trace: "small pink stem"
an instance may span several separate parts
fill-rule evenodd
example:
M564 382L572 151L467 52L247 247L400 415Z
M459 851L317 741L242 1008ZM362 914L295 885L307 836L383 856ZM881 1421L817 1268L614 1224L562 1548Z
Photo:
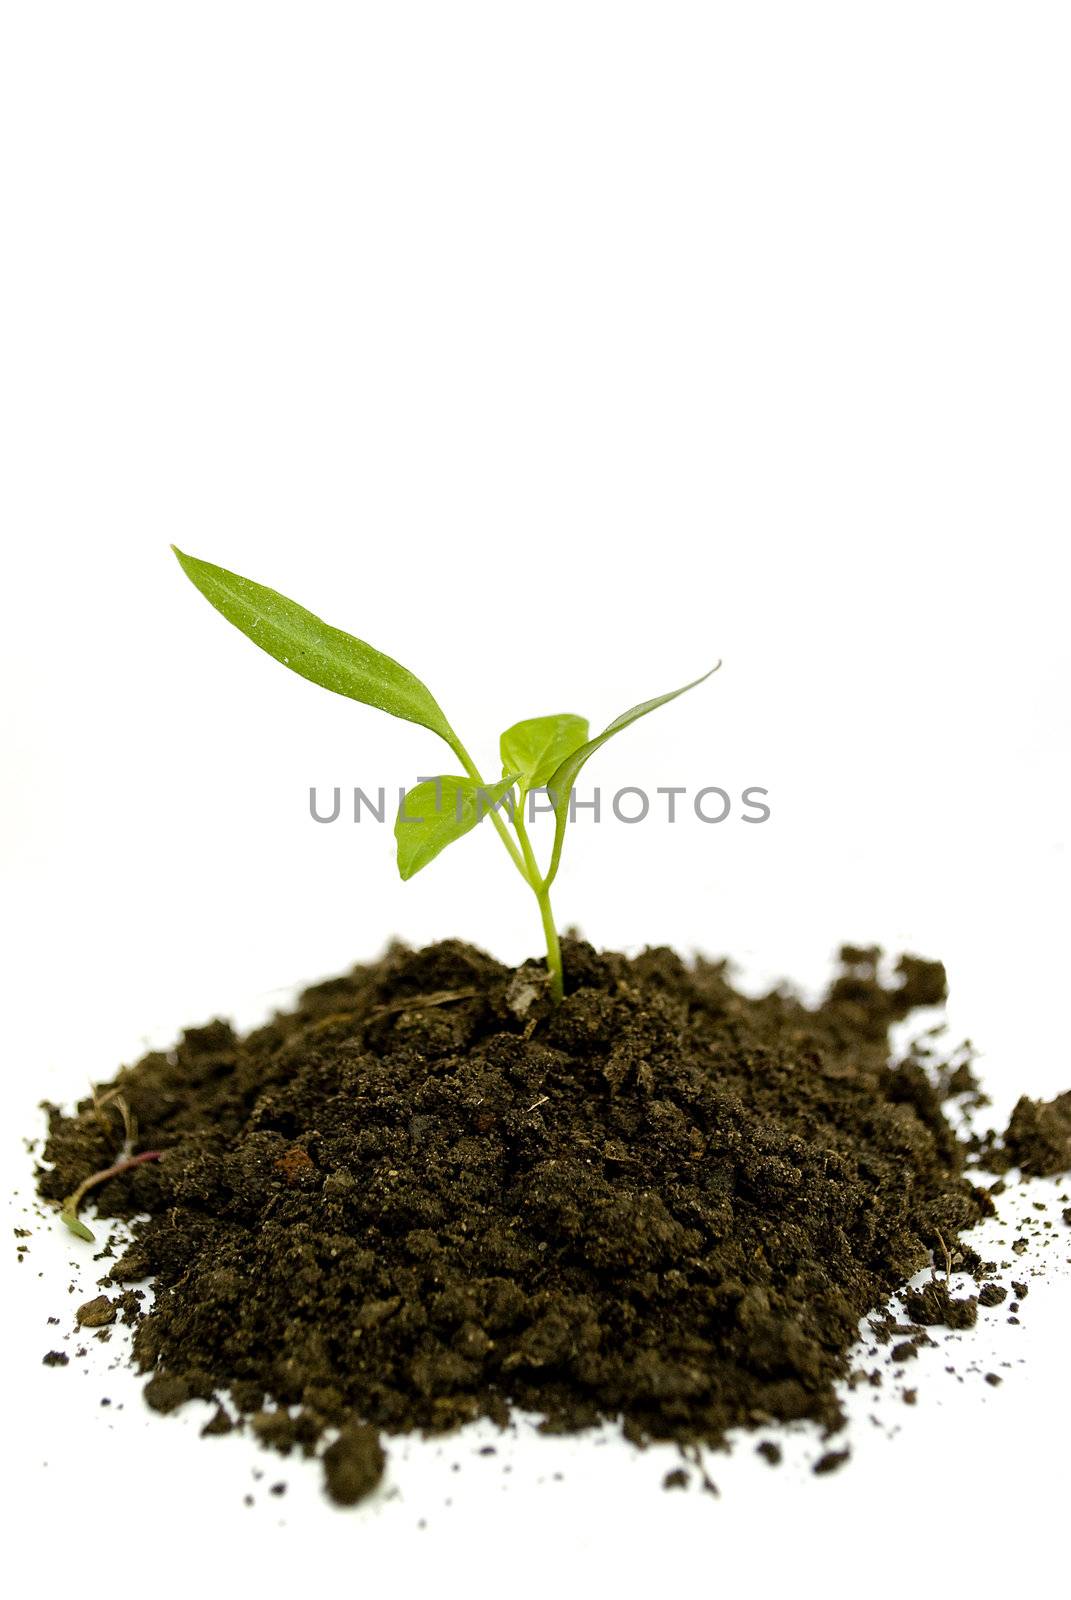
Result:
M149 1151L130 1157L122 1159L111 1167L94 1174L88 1182L92 1183L94 1187L143 1163L159 1159L163 1152L157 1151Z
M92 1190L112 1178L120 1175L144 1163L160 1159L162 1151L149 1151L121 1159L110 1167L90 1175L63 1204L61 1215L66 1224L81 1237L93 1241L93 1233L78 1220L77 1213L83 1198Z

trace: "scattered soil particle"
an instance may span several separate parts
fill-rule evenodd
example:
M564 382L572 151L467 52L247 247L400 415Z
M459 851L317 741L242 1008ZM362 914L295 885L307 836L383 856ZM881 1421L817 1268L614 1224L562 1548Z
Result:
M193 1392L190 1382L186 1377L161 1371L155 1373L146 1384L143 1392L146 1403L153 1409L162 1413L168 1413L176 1409L190 1399Z
M1003 1142L1012 1161L1026 1174L1039 1176L1054 1175L1066 1171L1071 1165L1071 1090L1047 1102L1021 1097L1015 1107Z
M839 1469L850 1458L850 1451L847 1449L826 1451L814 1464L812 1470L815 1475L826 1475Z
M977 1321L977 1296L959 1297L953 1296L945 1283L935 1279L928 1282L920 1288L909 1289L904 1296L905 1309L913 1320L925 1326L943 1325L953 1329L966 1329L974 1326Z
M1007 1297L1007 1288L994 1282L986 1282L981 1286L978 1296L978 1303L984 1307L991 1307L1002 1303Z
M213 1415L200 1430L202 1437L224 1436L233 1431L235 1424L224 1408L218 1405Z
M849 949L826 995L811 1008L783 988L756 998L738 992L724 963L685 964L664 948L630 959L565 940L566 1000L552 1008L537 964L514 971L453 940L414 952L396 946L380 961L306 990L296 1009L241 1037L223 1020L187 1030L173 1052L152 1052L115 1081L139 1127L139 1144L162 1154L110 1180L98 1198L108 1215L130 1219L133 1241L108 1272L113 1285L155 1279L151 1309L135 1288L117 1297L153 1409L224 1396L265 1445L312 1454L328 1431L343 1429L323 1457L330 1494L348 1505L372 1489L384 1470L379 1433L447 1430L484 1415L504 1427L514 1407L539 1414L546 1432L567 1432L618 1417L629 1440L721 1445L729 1429L809 1418L829 1433L844 1423L835 1385L847 1375L860 1321L932 1263L981 1274L982 1261L958 1236L994 1209L967 1173L967 1160L995 1150L946 1117L945 1100L972 1088L963 1070L942 1070L930 1047L890 1060L889 1027L946 996L944 968L909 956L882 982L876 951ZM39 1191L57 1202L116 1157L110 1133L86 1098L71 1115L51 1106ZM970 1327L978 1305L935 1278L904 1295L910 1324L875 1316L874 1339L917 1338L921 1326ZM1005 1155L1029 1170L1058 1158L1067 1098L1018 1104ZM826 1472L848 1453L828 1451Z
M106 1326L115 1320L117 1313L117 1306L105 1295L101 1295L83 1304L76 1310L76 1320L79 1326L94 1328Z
M773 1441L762 1441L756 1448L757 1453L771 1466L779 1465L782 1460L782 1448Z
M335 1442L328 1447L323 1457L327 1490L334 1501L341 1505L354 1505L374 1490L382 1478L385 1462L385 1455L376 1430L363 1422L350 1422L343 1428Z
M42 1363L46 1366L53 1367L64 1367L68 1365L69 1361L69 1357L67 1353L60 1351L48 1351L42 1359Z
M995 1387L1000 1386L1003 1380L999 1375L992 1372L985 1373L985 1382L991 1386Z
M686 1489L690 1480L690 1474L683 1468L678 1467L667 1472L664 1477L662 1483L663 1488L667 1490Z

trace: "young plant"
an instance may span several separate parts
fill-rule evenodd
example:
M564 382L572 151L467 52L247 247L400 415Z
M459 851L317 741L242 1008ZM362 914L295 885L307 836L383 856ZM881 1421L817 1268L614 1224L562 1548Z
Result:
M406 881L488 815L516 868L537 899L545 938L552 997L560 1001L563 991L562 959L549 896L559 867L575 781L589 757L616 733L707 679L720 664L690 683L630 708L592 738L586 720L568 713L525 719L508 728L500 737L501 778L488 784L427 687L402 665L362 641L331 626L281 594L220 567L172 549L187 576L217 610L263 650L296 673L325 688L417 724L440 736L464 770L419 783L405 795L395 822L398 870ZM527 795L537 790L547 792L554 812L554 838L547 872L539 870L523 814Z
M110 1103L121 1117L124 1133L123 1143L114 1163L91 1174L63 1201L60 1214L62 1220L72 1233L87 1242L95 1242L95 1236L79 1216L79 1208L87 1195L106 1182L146 1163L160 1160L161 1152L156 1150L146 1151L136 1154L137 1128L136 1120L124 1096L115 1089L99 1100L94 1090L95 1111L105 1129L109 1126L103 1110Z

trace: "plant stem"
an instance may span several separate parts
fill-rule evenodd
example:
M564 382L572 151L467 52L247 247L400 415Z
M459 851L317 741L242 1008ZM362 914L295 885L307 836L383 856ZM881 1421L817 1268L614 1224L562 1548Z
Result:
M145 1163L159 1160L162 1152L153 1150L135 1155L122 1157L111 1166L91 1174L62 1204L61 1219L73 1233L89 1242L94 1242L94 1235L78 1216L78 1209L86 1194L105 1182Z
M563 970L560 946L549 898L549 879L543 880L524 825L523 812L525 793L523 784L519 784L517 797L512 808L513 822L521 847L518 851L498 810L493 808L487 813L516 867L535 895L538 903L547 947L547 965L550 978L552 999L557 1003L563 998ZM486 786L473 760L456 735L452 747L471 779L482 788Z
M547 948L547 964L550 977L552 998L556 1004L563 998L563 971L560 944L553 916L549 895L549 884L541 876L527 832L523 817L524 791L522 787L519 800L514 809L514 825L519 839L527 877L538 901Z
M557 1004L563 999L563 969L560 945L552 911L548 892L542 884L536 892L547 946L547 965L550 976L552 1000Z
M519 852L510 836L498 810L491 807L487 813L515 865L525 880L531 883L528 872ZM465 769L467 775L482 789L487 787L471 757L458 739L452 747Z

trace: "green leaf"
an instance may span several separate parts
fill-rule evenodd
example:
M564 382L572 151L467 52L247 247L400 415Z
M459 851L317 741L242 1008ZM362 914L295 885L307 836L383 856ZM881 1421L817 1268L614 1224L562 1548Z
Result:
M95 1242L95 1234L80 1220L75 1212L66 1209L60 1212L61 1219L72 1233L84 1241L91 1243Z
M428 688L403 666L366 643L327 624L312 613L277 592L213 564L191 557L172 546L178 561L191 581L219 612L263 650L297 674L329 690L426 727L456 749L457 738Z
M406 794L395 822L398 869L403 880L407 880L437 856L446 846L470 831L513 787L517 774L512 774L495 783L482 786L467 777L447 775L420 783Z
M503 773L512 772L520 773L526 789L541 788L563 761L588 738L589 727L586 719L570 714L557 714L518 722L504 732L499 739Z
M576 748L566 757L546 782L555 808L555 837L551 861L546 881L549 886L558 869L566 824L568 820L570 795L578 775L587 760L610 738L644 716L673 700L710 677L721 665L720 661L705 674L680 688L634 706L613 720L599 735Z

